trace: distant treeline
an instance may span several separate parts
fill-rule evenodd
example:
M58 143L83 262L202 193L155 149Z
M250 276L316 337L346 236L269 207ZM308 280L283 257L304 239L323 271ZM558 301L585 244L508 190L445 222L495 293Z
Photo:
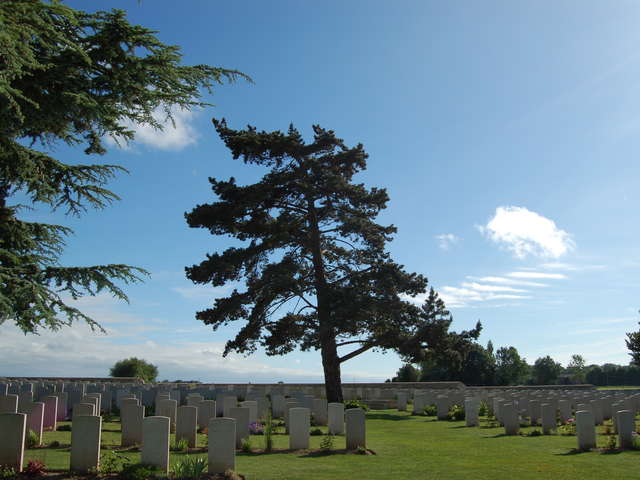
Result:
M418 365L404 364L393 379L386 380L391 382L440 381L460 381L468 385L486 385L490 386L525 385L576 384L588 383L599 386L612 385L640 385L640 367L632 364L626 366L613 364L595 365L587 365L582 355L572 355L571 360L565 368L549 356L538 358L532 365L522 358L515 347L501 347L495 353L491 340L485 348L476 342L456 356L430 351L425 361Z

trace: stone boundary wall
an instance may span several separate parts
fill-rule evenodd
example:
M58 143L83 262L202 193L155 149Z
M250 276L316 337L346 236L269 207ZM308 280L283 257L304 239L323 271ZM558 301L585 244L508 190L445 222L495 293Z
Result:
M589 384L580 384L578 385L529 385L507 386L466 386L466 389L471 391L476 390L487 390L491 391L500 390L518 390L522 391L529 390L593 390L597 388L593 385Z
M142 379L135 377L30 377L8 376L0 376L0 381L33 381L56 382L60 381L67 382L83 382L126 383L138 383L142 384L146 383Z

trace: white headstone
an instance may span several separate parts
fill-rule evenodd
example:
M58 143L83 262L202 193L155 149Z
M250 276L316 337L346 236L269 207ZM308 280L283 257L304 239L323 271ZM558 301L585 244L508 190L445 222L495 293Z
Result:
M235 457L236 435L235 420L231 418L214 418L210 420L208 428L208 471L212 474L222 474L228 470L235 470Z

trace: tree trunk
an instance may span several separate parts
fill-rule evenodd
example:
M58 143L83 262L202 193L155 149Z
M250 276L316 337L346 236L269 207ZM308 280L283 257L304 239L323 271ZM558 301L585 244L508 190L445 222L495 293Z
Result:
M330 304L327 294L327 287L321 245L321 235L319 230L317 214L313 200L309 199L308 204L310 234L309 238L311 251L313 259L316 293L317 299L318 329L325 380L325 385L327 401L342 403L343 399L341 383L340 366L340 360L337 353L335 334L331 325Z
M335 338L330 337L323 340L321 353L322 357L325 381L326 398L328 402L332 402L343 403L343 395L341 381L341 376L340 361L337 352Z

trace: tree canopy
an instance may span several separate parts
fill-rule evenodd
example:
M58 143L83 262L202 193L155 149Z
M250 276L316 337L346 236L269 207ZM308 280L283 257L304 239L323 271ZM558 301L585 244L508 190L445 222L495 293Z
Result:
M361 143L350 148L330 130L313 125L314 139L308 144L292 125L287 132L260 132L250 126L243 130L230 129L225 121L214 120L215 128L234 158L267 171L257 183L241 186L232 178L226 180L209 179L218 201L197 206L185 216L190 227L207 229L214 235L228 235L240 241L242 245L231 247L220 253L210 253L201 263L186 268L187 277L196 283L217 286L228 284L240 285L229 296L216 299L212 307L196 313L197 318L214 329L235 321L245 321L234 339L227 342L225 352L251 353L261 346L271 355L287 354L296 348L321 351L328 401L342 401L340 369L342 363L370 349L393 350L414 361L420 361L427 346L453 350L467 333L458 338L444 336L451 321L442 301L432 289L421 309L409 298L426 292L427 280L422 275L406 272L403 266L394 262L385 247L396 231L395 226L378 224L374 220L389 200L386 190L352 182L354 175L365 169L367 156ZM338 348L352 347L348 353L338 354Z
M117 362L110 368L110 377L136 377L141 379L148 383L155 382L158 374L158 367L142 359L133 357L121 360Z
M57 143L83 147L86 154L104 154L103 137L112 135L124 142L134 139L134 132L127 124L148 124L160 129L171 117L172 107L189 108L207 105L201 99L201 89L245 76L240 72L204 65L180 66L180 48L160 43L154 31L128 23L123 11L87 13L75 10L56 1L50 3L33 0L5 0L0 3L0 196L0 322L12 321L26 333L35 333L40 328L56 329L80 319L99 329L95 321L68 303L68 299L104 291L127 301L122 285L141 280L146 274L144 269L121 264L97 265L80 267L60 265L60 260L70 229L64 226L24 221L20 215L25 209L41 206L51 209L64 209L68 214L79 215L89 208L103 208L119 197L104 187L123 167L105 164L71 164L55 157L52 152ZM16 194L23 194L30 202L27 206L10 202Z
M537 359L532 368L532 375L534 384L543 385L555 384L558 377L562 371L562 367L561 364L555 361L550 356L546 356Z
M516 348L512 346L508 347L502 347L497 350L496 355L496 384L501 385L514 385L523 384L529 373L529 366L525 359L521 358Z
M630 352L629 354L632 358L631 363L637 366L640 366L640 330L636 331L627 333L626 345Z

